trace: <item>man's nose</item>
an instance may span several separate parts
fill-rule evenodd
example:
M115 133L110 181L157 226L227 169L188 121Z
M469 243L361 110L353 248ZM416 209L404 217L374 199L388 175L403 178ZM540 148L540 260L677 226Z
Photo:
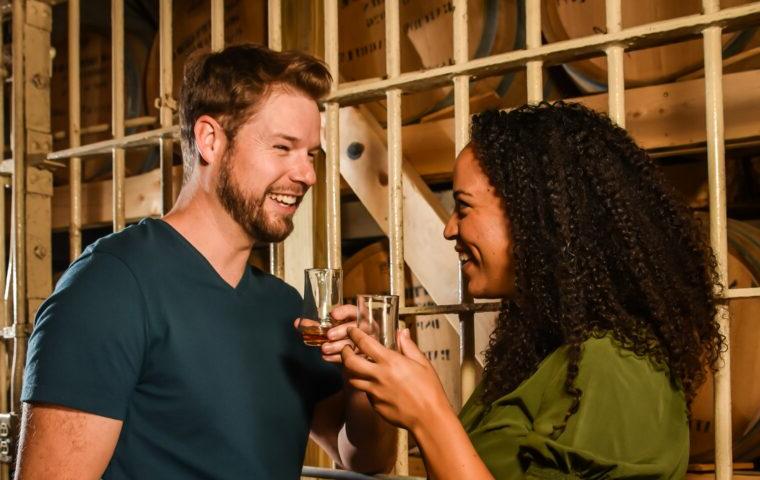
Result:
M306 185L309 187L313 186L316 182L316 174L315 167L311 158L307 155L303 161L299 161L299 164L294 169L291 175L292 180Z

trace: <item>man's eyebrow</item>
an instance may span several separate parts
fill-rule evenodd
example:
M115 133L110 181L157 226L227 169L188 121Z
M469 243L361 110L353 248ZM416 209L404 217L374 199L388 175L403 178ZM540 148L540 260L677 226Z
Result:
M299 138L283 133L274 133L274 135L273 136L281 138L294 143L300 140L299 139Z

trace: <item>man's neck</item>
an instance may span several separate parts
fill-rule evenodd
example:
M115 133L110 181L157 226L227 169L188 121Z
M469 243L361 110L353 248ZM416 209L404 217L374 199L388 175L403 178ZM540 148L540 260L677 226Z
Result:
M199 192L189 195L180 195L175 206L163 219L179 233L199 251L226 282L233 287L237 286L243 276L254 241L223 207L215 197Z

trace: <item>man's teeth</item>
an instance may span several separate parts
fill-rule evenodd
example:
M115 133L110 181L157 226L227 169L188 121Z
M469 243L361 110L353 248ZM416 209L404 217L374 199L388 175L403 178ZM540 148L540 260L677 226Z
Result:
M470 258L468 254L463 252L460 252L459 254L459 258L460 262L464 263L468 261L469 261Z
M297 198L296 196L277 194L269 194L268 196L274 200L285 205L290 206L297 204Z

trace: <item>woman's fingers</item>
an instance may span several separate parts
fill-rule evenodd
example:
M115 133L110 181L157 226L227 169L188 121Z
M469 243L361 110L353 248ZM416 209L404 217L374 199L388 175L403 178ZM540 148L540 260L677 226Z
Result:
M409 328L405 328L398 333L397 342L401 353L408 358L423 365L427 365L429 363L427 358L420 350L411 338L410 332Z
M341 357L344 368L344 372L351 378L359 378L371 380L375 378L374 372L376 365L354 351L350 346L345 346L341 352Z
M387 349L374 338L358 328L350 328L348 332L349 337L362 353L372 358L376 362L380 362L385 359L390 351Z

